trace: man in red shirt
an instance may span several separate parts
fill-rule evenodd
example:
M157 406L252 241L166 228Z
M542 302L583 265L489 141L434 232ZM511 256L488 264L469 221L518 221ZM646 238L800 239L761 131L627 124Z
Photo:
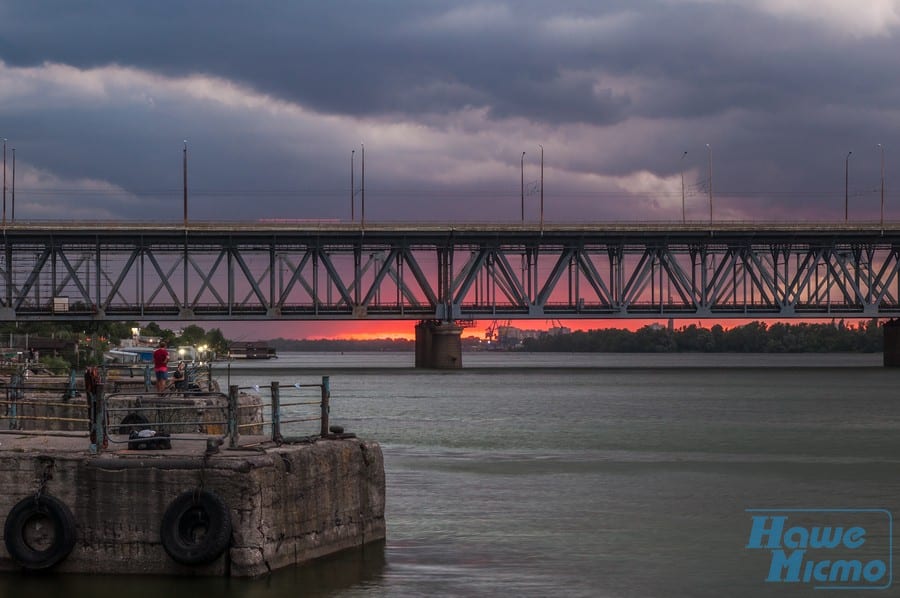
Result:
M154 369L156 376L156 388L158 393L162 393L165 389L166 383L168 378L167 367L169 359L169 354L166 348L166 343L161 341L158 348L153 352Z

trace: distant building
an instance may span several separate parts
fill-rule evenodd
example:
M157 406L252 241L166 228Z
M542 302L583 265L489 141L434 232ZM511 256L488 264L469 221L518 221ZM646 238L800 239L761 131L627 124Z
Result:
M521 329L511 326L499 326L497 329L497 342L500 349L509 349L518 347L522 345L526 339L534 339L546 336L554 336L572 333L571 329L566 327L559 326L551 328L547 330L529 329Z

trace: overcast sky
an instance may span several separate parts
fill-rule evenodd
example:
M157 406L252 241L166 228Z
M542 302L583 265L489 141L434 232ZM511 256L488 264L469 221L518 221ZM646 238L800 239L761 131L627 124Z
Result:
M546 220L680 220L683 172L687 219L708 219L710 166L716 219L843 219L847 165L850 219L879 218L882 147L885 162L887 219L900 218L900 0L773 0L399 1L263 2L208 0L181 2L3 0L0 4L0 137L7 137L7 198L11 202L12 148L16 148L16 219L180 219L182 215L182 146L188 140L190 217L199 220L273 218L350 220L351 150L359 189L362 143L366 153L366 216L368 220L518 221L523 151L527 220L538 219L541 144L543 148Z
M573 2L482 1L186 2L46 2L3 0L0 7L0 136L8 138L6 186L11 187L12 147L16 148L16 218L181 218L182 143L188 139L191 219L298 218L350 220L350 152L355 149L356 185L360 186L361 144L366 148L366 215L369 220L517 220L520 216L521 154L525 153L526 219L537 219L540 145L544 147L545 210L548 221L611 219L681 219L681 175L684 171L688 220L708 218L708 166L712 162L715 218L842 219L848 151L851 219L879 217L881 144L885 154L888 218L900 215L900 0L616 0Z

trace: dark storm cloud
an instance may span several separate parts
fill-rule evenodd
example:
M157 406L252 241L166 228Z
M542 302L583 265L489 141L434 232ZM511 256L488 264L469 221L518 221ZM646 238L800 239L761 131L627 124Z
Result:
M845 153L853 149L851 193L863 214L872 215L878 178L878 143L900 149L900 100L897 2L878 0L850 11L842 2L631 1L603 2L78 2L6 2L0 5L0 58L5 66L0 94L0 134L15 140L23 166L23 196L42 218L76 196L79 209L103 215L174 214L180 198L181 139L189 138L192 211L199 218L280 217L347 218L350 150L366 142L370 214L379 218L500 219L518 213L520 154L527 150L527 179L533 192L539 142L548 150L548 181L555 201L551 219L619 217L666 218L680 214L680 173L687 176L687 201L701 218L710 158L722 216L822 214L841 209Z
M1 52L9 65L37 65L49 60L84 68L111 64L131 65L169 75L205 73L240 82L261 91L324 111L356 115L437 112L473 106L488 107L497 118L519 116L544 122L582 122L605 124L633 116L691 116L742 106L772 108L806 93L821 93L831 71L851 68L850 58L813 29L778 25L771 19L735 6L657 3L567 3L396 2L264 3L195 1L148 3L12 2L5 8ZM660 82L652 97L642 99L604 86L603 76L644 76ZM802 36L805 44L790 41Z

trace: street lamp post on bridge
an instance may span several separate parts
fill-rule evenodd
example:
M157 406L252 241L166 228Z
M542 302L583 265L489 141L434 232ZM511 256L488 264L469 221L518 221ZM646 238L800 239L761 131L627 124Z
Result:
M3 186L2 193L3 197L2 202L2 221L4 227L6 224L6 191L7 187L6 176L6 156L7 138L3 138Z
M184 226L187 227L188 221L188 194L187 185L188 181L187 176L187 141L185 138L183 149L183 206Z
M351 222L355 222L355 193L354 170L354 163L355 149L351 151L351 178L350 176L351 184L350 194L351 204Z
M849 170L849 159L852 154L852 151L848 151L845 161L845 222L849 221L848 220L848 200Z
M12 175L11 198L11 219L14 223L15 219L15 200L16 158L16 149L12 147Z
M521 208L521 220L524 224L524 158L527 153L523 151L521 158L521 166L520 186Z
M710 224L712 224L713 220L713 202L712 179L712 153L711 149L710 144L706 144L708 152L708 188L709 202Z
M544 217L544 172L544 151L543 146L539 144L541 151L541 159L540 182L540 227L543 231Z
M361 226L365 226L365 157L364 144L361 143L361 214Z
M686 223L685 193L683 159L687 156L688 152L685 150L682 155L680 160L681 164L681 185L682 207L682 217L683 223Z
M883 229L884 223L884 209L885 173L885 165L884 146L880 143L876 145L881 151L881 181L880 214L880 224Z

